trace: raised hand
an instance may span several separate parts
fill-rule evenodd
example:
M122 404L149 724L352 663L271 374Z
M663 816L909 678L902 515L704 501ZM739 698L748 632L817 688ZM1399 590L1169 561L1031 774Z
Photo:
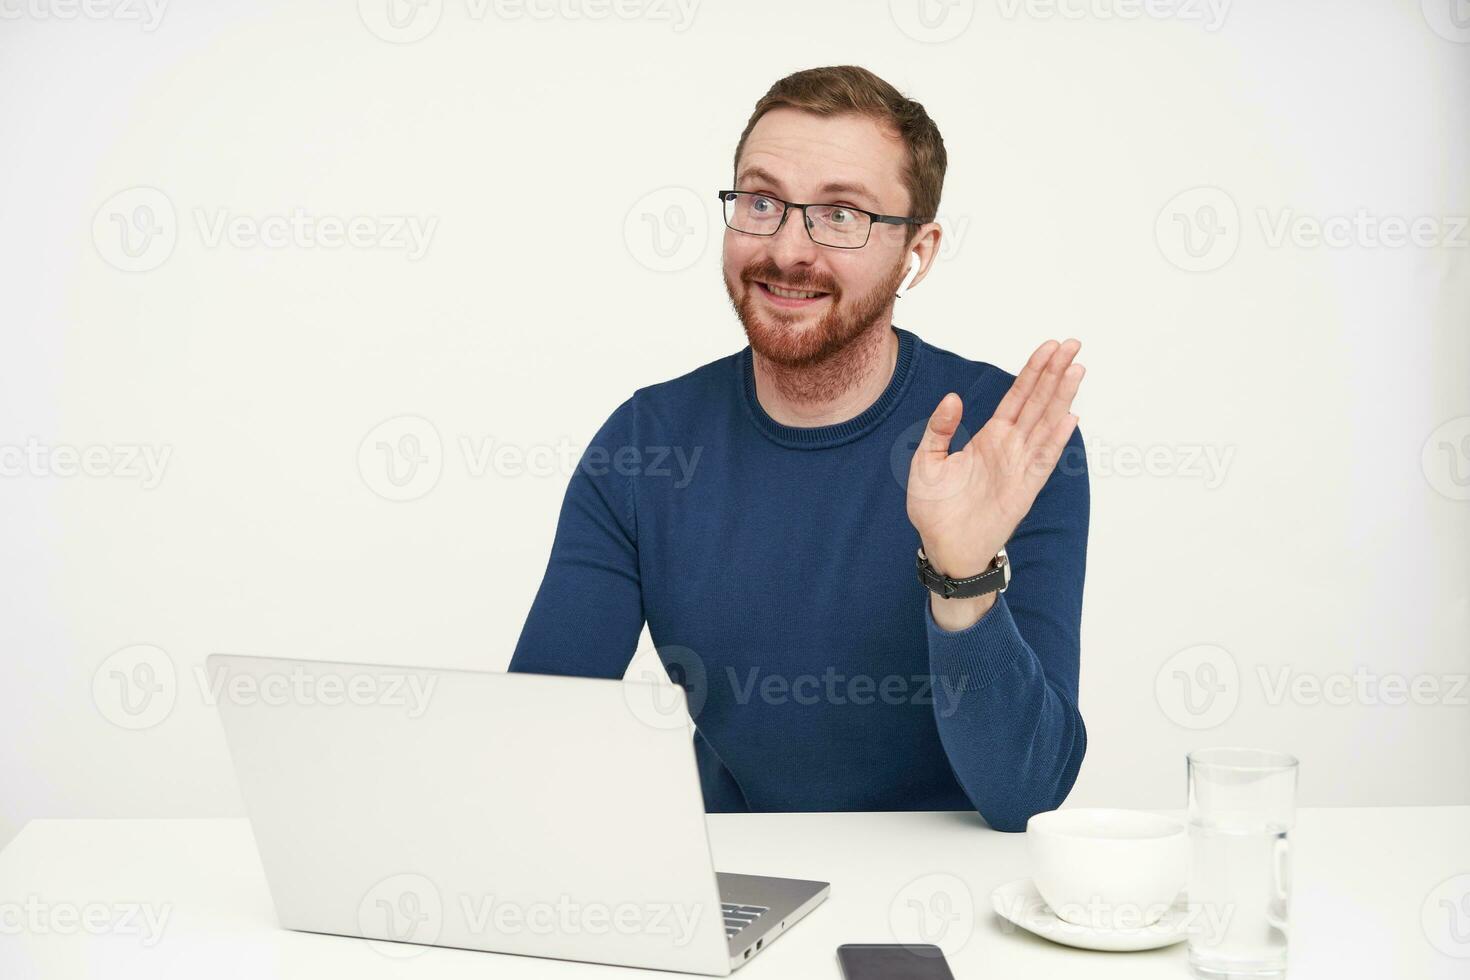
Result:
M949 446L964 411L960 395L948 392L934 411L911 462L907 493L907 513L935 570L958 578L981 573L1011 536L1051 474L1078 421L1069 411L1086 369L1073 362L1081 343L1071 338L1060 344L1050 339L1035 351L989 420L961 451L949 452Z

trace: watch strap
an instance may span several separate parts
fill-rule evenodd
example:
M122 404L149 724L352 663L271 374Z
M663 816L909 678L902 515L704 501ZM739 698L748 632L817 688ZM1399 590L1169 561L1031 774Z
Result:
M920 546L917 553L916 566L919 581L928 589L943 598L971 598L994 592L1004 592L1009 583L1009 561L1003 547L987 569L975 575L963 578L955 578L939 572L932 567Z

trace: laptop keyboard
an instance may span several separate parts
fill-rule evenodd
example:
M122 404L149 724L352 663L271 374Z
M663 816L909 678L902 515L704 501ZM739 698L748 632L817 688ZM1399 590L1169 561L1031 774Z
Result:
M740 905L722 902L721 906L724 920L727 939L733 939L743 929L770 909L765 907Z

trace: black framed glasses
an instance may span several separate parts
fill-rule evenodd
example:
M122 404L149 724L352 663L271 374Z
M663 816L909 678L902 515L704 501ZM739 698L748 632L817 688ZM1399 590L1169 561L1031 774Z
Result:
M719 191L727 227L740 233L770 237L780 231L791 211L800 210L803 214L803 223L813 243L834 248L860 248L867 244L874 224L905 226L925 224L923 220L914 217L884 215L845 205L823 204L800 204L784 201L767 194L732 190Z

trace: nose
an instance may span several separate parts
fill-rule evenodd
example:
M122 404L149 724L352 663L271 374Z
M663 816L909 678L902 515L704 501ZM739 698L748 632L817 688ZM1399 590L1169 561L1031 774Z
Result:
M815 263L819 247L811 238L804 224L806 216L800 210L792 209L787 213L785 222L777 233L768 240L768 250L773 261L784 271L800 267L809 267Z

